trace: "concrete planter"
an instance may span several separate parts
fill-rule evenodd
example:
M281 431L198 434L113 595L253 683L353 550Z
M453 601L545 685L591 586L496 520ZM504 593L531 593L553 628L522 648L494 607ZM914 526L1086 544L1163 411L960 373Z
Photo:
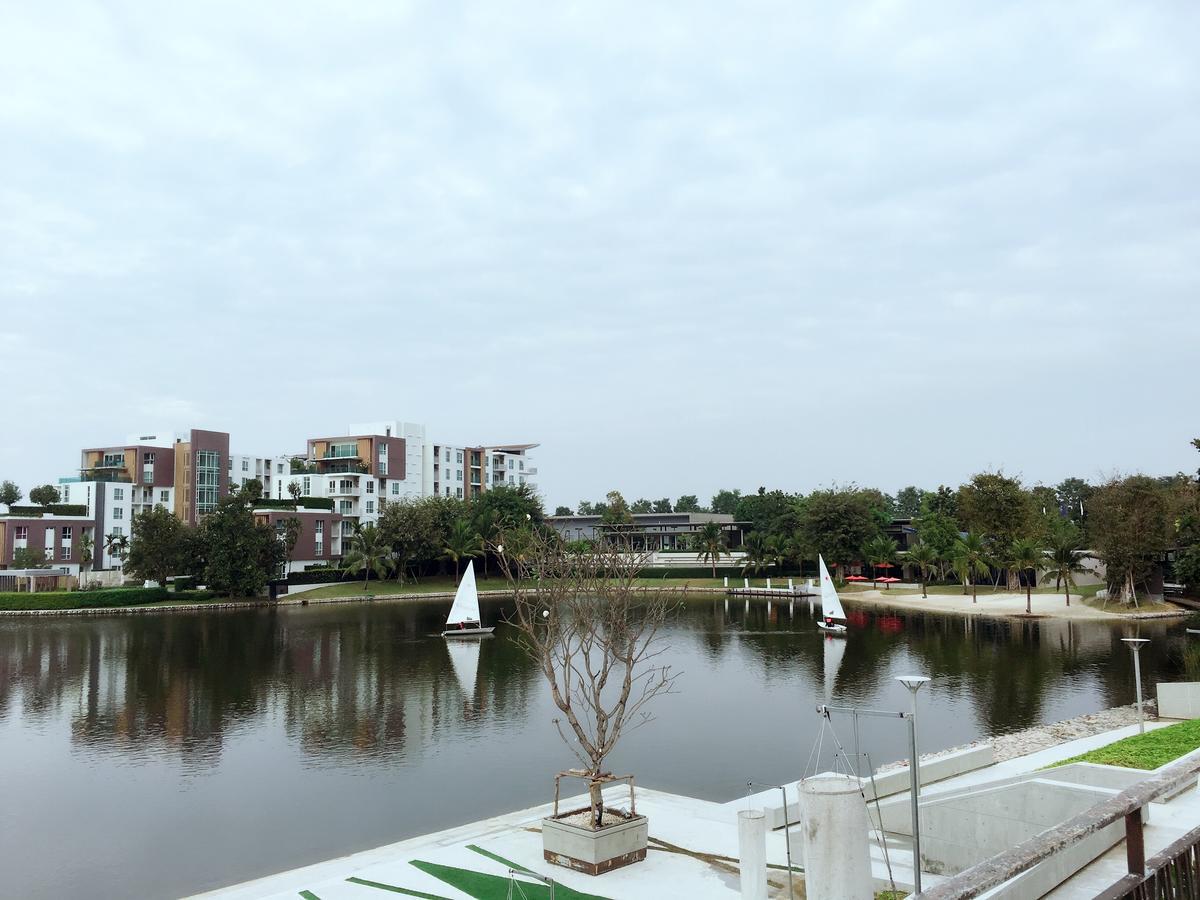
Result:
M623 821L595 830L563 821L586 811L587 807L542 820L544 858L547 862L595 875L645 860L648 843L648 819L643 815L626 816Z

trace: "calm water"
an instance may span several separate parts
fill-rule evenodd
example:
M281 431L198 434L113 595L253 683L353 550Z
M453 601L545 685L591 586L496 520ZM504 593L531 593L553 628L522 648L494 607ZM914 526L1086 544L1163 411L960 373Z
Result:
M453 658L438 632L446 604L410 603L316 607L290 610L74 619L0 619L0 895L16 897L177 897L549 800L553 773L574 763L553 729L550 701L539 676L502 628L471 657ZM670 661L680 671L679 694L658 701L656 721L630 734L612 762L614 771L634 772L642 785L720 800L741 795L747 781L776 782L802 776L822 727L813 707L830 693L835 702L904 709L908 695L891 677L914 670L935 676L921 698L922 749L931 750L1133 700L1128 653L1118 640L1132 629L1094 624L979 622L921 614L857 616L840 661L817 631L807 603L788 608L718 600L686 606L669 629ZM1200 640L1190 649L1179 624L1141 626L1147 680L1200 676ZM878 763L906 756L904 730L893 721L865 720L860 739ZM821 764L830 765L833 740L821 737ZM840 739L849 741L849 723L836 723ZM485 617L494 621L502 609L485 605Z

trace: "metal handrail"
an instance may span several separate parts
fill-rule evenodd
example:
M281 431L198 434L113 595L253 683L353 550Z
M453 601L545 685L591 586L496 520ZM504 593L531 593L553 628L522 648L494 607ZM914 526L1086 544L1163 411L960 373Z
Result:
M1149 802L1189 781L1194 781L1200 770L1200 755L1168 768L1093 806L1056 827L1047 830L1005 852L982 861L916 896L922 900L967 900L1020 874L1060 851L1064 850L1121 819L1126 820L1129 872L1141 876L1145 869L1144 846L1142 842L1142 809Z

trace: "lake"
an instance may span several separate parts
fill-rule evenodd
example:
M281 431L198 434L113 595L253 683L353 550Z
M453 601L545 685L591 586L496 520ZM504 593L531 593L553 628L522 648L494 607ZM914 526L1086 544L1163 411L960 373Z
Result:
M551 800L554 773L575 763L555 731L548 689L503 625L473 653L452 654L438 633L449 602L409 601L239 611L101 617L0 619L0 867L4 897L175 898ZM640 785L722 801L743 795L748 781L764 785L802 777L812 764L829 769L836 740L851 744L850 722L835 717L831 734L814 710L823 701L889 709L908 709L908 693L893 677L915 671L935 679L920 695L921 748L924 752L1134 701L1130 654L1119 639L1137 632L1151 639L1142 656L1147 681L1200 678L1200 638L1189 646L1182 622L1109 625L1089 622L990 620L851 609L851 631L840 647L818 634L810 606L715 600L692 601L674 616L666 632L679 693L657 700L655 721L629 733L610 762L614 773L634 773ZM893 719L862 720L860 743L876 764L906 757L907 731ZM484 601L484 619L496 622L504 607Z

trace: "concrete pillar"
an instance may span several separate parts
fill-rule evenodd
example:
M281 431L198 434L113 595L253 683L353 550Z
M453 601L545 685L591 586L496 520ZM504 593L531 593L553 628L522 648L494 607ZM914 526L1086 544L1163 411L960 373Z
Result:
M766 580L766 587L768 591L771 590L771 579L768 577Z
M744 900L767 900L766 827L765 813L761 810L743 810L738 813L738 826L741 896Z
M794 586L793 579L789 577L788 582L788 590L793 593L795 589Z
M748 578L744 578L744 588L749 589L749 582Z
M724 576L723 581L723 586L727 589L729 586L729 581L728 576Z
M848 776L825 774L801 780L799 790L803 832L803 852L807 897L811 900L872 900L874 893L868 843L869 827L866 806L862 796L858 780Z

